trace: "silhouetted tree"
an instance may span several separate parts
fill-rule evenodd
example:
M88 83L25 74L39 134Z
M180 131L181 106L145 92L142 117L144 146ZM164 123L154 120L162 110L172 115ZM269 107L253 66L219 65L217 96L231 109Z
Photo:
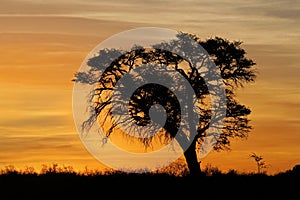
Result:
M210 105L209 91L205 79L189 61L174 53L162 49L169 47L169 49L183 48L182 44L186 42L186 38L191 37L201 45L208 52L221 74L222 80L225 86L226 96L226 114L224 124L221 128L222 132L214 146L214 150L218 151L230 149L230 139L238 137L241 138L246 138L251 128L248 117L251 112L249 108L237 101L236 94L237 88L242 87L246 84L255 80L256 74L253 68L255 64L251 59L245 57L246 52L241 46L242 42L238 41L230 41L217 37L208 39L204 41L192 34L182 33L178 33L177 40L169 43L162 43L150 48L135 47L129 52L125 52L115 49L102 49L97 56L90 58L87 64L91 69L87 72L79 72L75 74L74 81L84 83L93 84L97 84L97 87L91 96L90 100L94 102L94 106L95 112L91 114L92 116L84 122L83 128L90 128L95 122L104 124L108 122L112 112L111 104L112 102L112 91L121 77L131 70L136 68L142 64L150 63L161 64L172 67L184 77L185 77L193 89L199 101L199 110L200 120L194 138L192 138L191 144L184 153L184 156L191 174L196 175L201 173L197 152L202 143L207 131L213 120L218 120L220 114L216 111L215 116L212 116L212 108ZM141 126L149 124L150 122L149 110L152 105L159 104L163 106L167 114L166 122L163 127L165 131L161 138L161 142L166 143L175 137L181 120L180 105L173 92L167 88L158 84L146 84L135 91L130 98L128 110L135 123ZM119 124L110 120L110 126L105 131L106 136L109 137ZM151 145L154 137L143 137L139 139L147 146ZM94 76L97 71L103 72L101 78ZM183 140L187 140L184 136L180 136ZM188 50L193 52L193 48ZM200 55L195 55L195 59Z
M258 155L254 153L253 152L250 156L250 158L253 158L257 165L257 173L260 174L262 173L262 169L266 168L267 166L264 160L263 161L263 157Z

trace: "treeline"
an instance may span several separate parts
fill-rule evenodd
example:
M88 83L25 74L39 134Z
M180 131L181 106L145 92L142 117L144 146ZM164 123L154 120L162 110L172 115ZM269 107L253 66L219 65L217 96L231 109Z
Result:
M239 173L234 170L230 170L227 172L221 172L217 167L207 166L203 168L201 177L189 176L188 172L184 167L180 168L174 165L159 171L148 173L127 173L119 171L107 170L103 171L86 169L82 171L76 171L70 166L54 164L48 165L43 165L39 173L31 167L26 167L22 170L17 169L11 165L5 167L1 170L0 179L0 188L1 200L12 199L47 199L51 200L58 199L102 199L106 198L113 199L182 199L191 199L196 197L207 199L274 199L282 198L285 199L291 199L299 194L299 181L300 179L299 166L289 170L273 175L250 173Z
M40 170L36 170L34 167L28 166L22 169L17 168L13 165L8 165L0 169L0 176L13 174L17 175L33 175L56 174L65 174L81 176L87 176L120 175L126 175L130 174L122 171L118 171L110 169L105 169L101 170L97 169L90 169L87 167L84 168L84 170L75 170L72 166L68 165L61 165L57 163L53 163L48 165L42 163ZM175 162L169 166L152 172L147 172L147 170L135 171L137 172L133 174L154 175L168 175L178 177L183 177L189 175L189 171L185 163ZM233 175L238 176L250 176L257 175L268 176L272 175L267 175L266 171L259 173L253 172L247 173L245 172L241 173L233 169L226 171L228 172L223 172L217 167L210 165L212 164L208 164L201 170L203 176ZM296 165L291 169L289 169L283 172L279 172L271 176L293 175L299 176L300 172L300 165Z

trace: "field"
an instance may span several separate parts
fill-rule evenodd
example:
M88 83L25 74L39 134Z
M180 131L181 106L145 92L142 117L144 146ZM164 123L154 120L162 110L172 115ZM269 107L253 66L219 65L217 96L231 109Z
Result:
M68 172L49 171L42 174L11 171L0 174L0 182L1 200L12 199L70 199L74 198L79 199L161 199L165 198L170 199L222 199L277 199L281 198L288 199L297 197L300 191L300 177L299 168L274 175L258 174L238 174L233 171L226 173L220 173L204 174L198 177L194 177L187 174L182 176L177 176L165 173L132 173L114 172L87 174L81 174L70 171Z

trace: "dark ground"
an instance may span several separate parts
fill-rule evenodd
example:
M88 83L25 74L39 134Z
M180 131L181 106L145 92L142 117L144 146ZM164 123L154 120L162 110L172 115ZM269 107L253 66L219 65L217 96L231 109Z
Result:
M85 176L72 173L48 173L40 175L32 174L9 173L0 175L0 200L13 199L96 199L191 199L282 199L299 199L300 189L300 176L299 171L290 171L271 176L254 174L250 175L226 174L218 174L210 176L193 177L191 176L177 177L165 174L133 174L115 173L104 175Z

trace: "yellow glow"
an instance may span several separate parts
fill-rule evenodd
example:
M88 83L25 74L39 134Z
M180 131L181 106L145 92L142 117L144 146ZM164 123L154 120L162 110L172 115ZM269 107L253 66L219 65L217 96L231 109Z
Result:
M112 6L107 4L87 5L91 11L86 13L77 3L69 5L68 13L63 13L63 7L53 12L51 1L37 13L36 4L32 1L20 1L16 6L6 1L1 5L0 14L0 71L0 169L10 163L20 167L28 165L38 168L43 164L55 162L71 165L78 168L91 167L103 168L103 165L93 158L85 149L78 136L72 119L72 94L73 84L71 80L87 54L100 42L112 35L124 30L144 26L159 26L194 33L204 38L217 35L232 40L242 40L248 56L255 61L259 70L257 82L239 90L240 101L252 108L251 123L254 129L249 135L248 140L234 141L231 152L211 153L203 160L203 164L210 163L224 170L232 168L242 171L255 171L254 163L247 156L252 152L257 152L271 165L267 172L273 173L289 169L300 162L300 139L299 135L300 129L300 74L299 19L290 15L282 16L274 11L278 7L264 4L263 1L257 1L257 13L251 13L241 8L256 6L245 3L238 3L232 4L228 2L232 7L224 7L221 1L213 5L189 4L182 5L182 1L174 1L173 11L167 9L161 16L154 11L161 8L146 4L135 4L133 8L131 2L125 7L120 6L114 11L116 5ZM270 15L263 16L258 9L265 9ZM111 138L121 145L121 138ZM189 15L184 12L177 12L179 8L188 11ZM14 6L14 13L6 13ZM290 8L282 5L285 10ZM139 13L134 14L131 9ZM146 7L148 12L143 12ZM263 4L264 8L258 7Z

